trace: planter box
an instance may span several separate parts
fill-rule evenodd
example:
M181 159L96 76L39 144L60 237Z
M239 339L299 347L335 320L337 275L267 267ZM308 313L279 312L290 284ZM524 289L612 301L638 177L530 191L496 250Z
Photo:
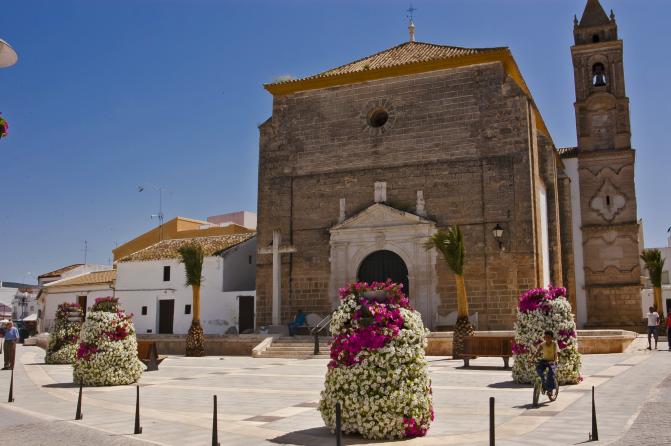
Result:
M634 332L625 330L578 330L578 349L581 354L596 354L623 353L638 335ZM428 338L428 345L425 351L428 356L452 356L452 332L431 332ZM490 337L494 336L509 337L514 337L514 331L476 331L475 336L485 336Z
M261 342L267 337L259 334L252 334L248 335L205 335L205 355L210 356L251 356L253 348ZM159 355L184 355L186 348L186 335L138 335L136 339L144 341L156 342Z

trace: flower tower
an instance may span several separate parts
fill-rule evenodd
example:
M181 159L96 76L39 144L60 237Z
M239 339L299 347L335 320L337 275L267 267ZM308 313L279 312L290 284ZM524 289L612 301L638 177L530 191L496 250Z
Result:
M422 322L420 314L410 306L408 298L403 294L401 285L388 281L384 283L355 283L340 290L341 304L333 315L330 327L333 339L324 389L321 394L319 409L325 423L331 430L335 430L335 405L340 401L342 408L342 428L345 433L358 433L367 439L398 439L425 435L434 416L432 407L431 384L424 355L427 331Z
M581 379L581 359L578 349L576 327L570 304L566 298L566 289L551 286L546 289L531 289L522 294L519 301L517 319L515 326L515 338L513 346L514 363L513 368L513 379L519 383L532 383L536 376L536 360L533 354L543 341L544 331L551 330L554 334L554 338L559 346L559 363L557 369L557 378L560 385L567 384L577 384Z
M76 303L63 303L58 306L56 313L56 318L53 330L50 336L45 358L46 364L72 364L75 359L80 331L82 324L82 309L80 305Z
M103 386L132 384L138 380L142 374L143 366L137 356L137 346L136 333L131 320L133 315L128 315L119 307L117 298L107 297L96 299L95 303L88 313L82 326L79 343L76 354L73 377L75 383L81 383L91 386Z

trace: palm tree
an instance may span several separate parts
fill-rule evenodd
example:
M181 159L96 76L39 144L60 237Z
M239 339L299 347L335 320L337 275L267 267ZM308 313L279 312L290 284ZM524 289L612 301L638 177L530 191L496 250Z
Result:
M202 281L202 270L204 254L201 246L193 244L181 247L178 251L181 257L181 261L185 266L186 281L185 286L191 286L193 299L192 312L192 323L187 335L186 342L186 356L204 356L204 337L202 328L200 324L200 288Z
M664 267L665 259L663 258L659 249L644 249L640 257L645 264L645 266L649 273L649 277L653 287L654 293L654 305L656 310L660 315L661 323L663 323L662 296L662 274Z
M449 268L455 275L457 294L457 311L458 315L454 333L453 344L453 358L460 358L463 353L464 337L474 335L474 330L469 320L469 311L467 295L463 273L464 269L465 253L463 235L459 227L455 225L449 228L446 232L441 230L437 231L425 244L426 249L436 249L441 252Z

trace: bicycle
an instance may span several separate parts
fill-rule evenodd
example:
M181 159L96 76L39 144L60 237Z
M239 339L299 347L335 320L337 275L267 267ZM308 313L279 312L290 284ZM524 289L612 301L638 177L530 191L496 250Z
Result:
M544 384L546 380L546 376L549 371L549 366L544 370L542 379L537 373L534 384L533 395L533 407L538 407L539 398L541 393L546 394L551 402L553 402L557 399L559 391L559 384L555 370L554 379L554 386L552 391L547 391ZM556 367L553 362L550 367Z

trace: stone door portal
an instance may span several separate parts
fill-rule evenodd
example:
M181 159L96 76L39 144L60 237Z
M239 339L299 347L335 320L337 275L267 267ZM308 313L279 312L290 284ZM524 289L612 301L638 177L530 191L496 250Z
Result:
M376 282L384 282L389 278L393 282L402 284L404 293L409 296L409 290L408 269L402 258L397 254L388 250L380 250L372 253L363 260L358 270L358 280L369 283Z

